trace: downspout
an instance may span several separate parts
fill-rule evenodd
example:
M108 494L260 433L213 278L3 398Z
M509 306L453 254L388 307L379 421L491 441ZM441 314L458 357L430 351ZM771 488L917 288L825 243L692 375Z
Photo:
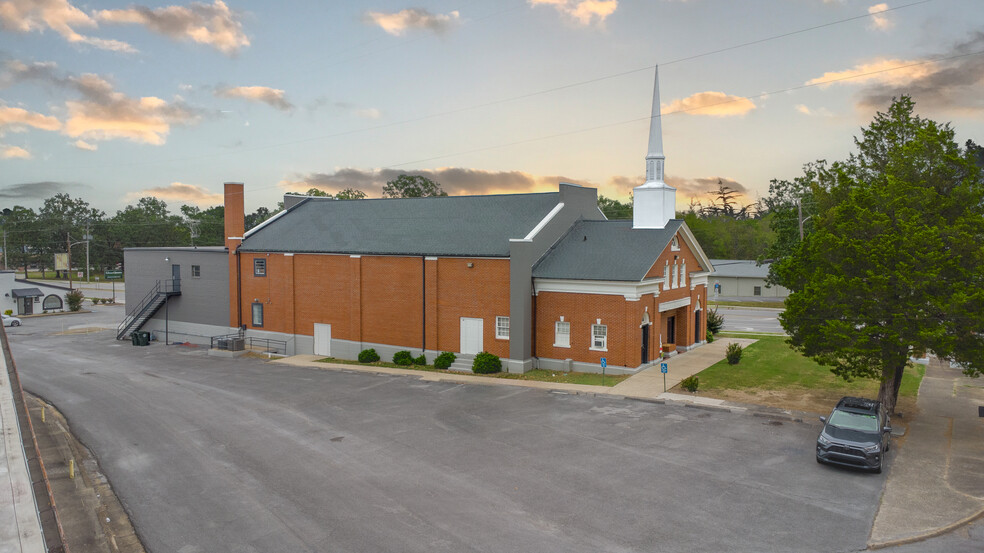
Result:
M237 281L236 285L237 287L237 295L236 299L237 307L237 331L242 331L243 324L242 321L242 312L241 289L241 263L240 252L237 246L236 254L236 263L237 273L236 277Z
M534 369L538 368L536 345L537 330L536 321L536 305L537 297L535 289L535 280L531 278L531 287L532 291L531 306L531 328L532 332L531 345L531 357L534 363Z
M426 256L421 256L422 264L422 355L426 355Z

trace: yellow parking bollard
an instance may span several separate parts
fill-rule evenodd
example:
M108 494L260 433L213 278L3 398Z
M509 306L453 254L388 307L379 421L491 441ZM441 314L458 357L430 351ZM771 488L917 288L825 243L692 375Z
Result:
M70 479L74 479L75 475L74 459L70 459L69 462L69 475Z
M41 410L41 420L43 423L46 422L45 411L45 407L42 403Z

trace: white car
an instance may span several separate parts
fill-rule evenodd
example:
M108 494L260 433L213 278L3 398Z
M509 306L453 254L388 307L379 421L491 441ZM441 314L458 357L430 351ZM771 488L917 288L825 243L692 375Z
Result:
M19 318L3 314L2 317L3 326L8 326L13 327L20 326L22 321Z

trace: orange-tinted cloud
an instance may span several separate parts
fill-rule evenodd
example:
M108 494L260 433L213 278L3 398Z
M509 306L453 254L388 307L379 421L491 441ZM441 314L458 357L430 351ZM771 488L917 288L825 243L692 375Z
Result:
M459 11L452 11L447 14L433 14L424 9L416 8L408 8L395 13L373 12L367 12L364 17L364 21L378 26L391 35L400 36L408 29L416 29L427 30L439 34L446 32L459 21Z
M903 85L912 81L923 78L938 71L939 67L934 63L923 63L919 60L878 59L870 62L858 64L852 68L840 71L826 72L821 76L807 81L806 85L814 85L829 86L836 84L879 83L891 85Z
M0 144L0 159L30 159L32 156L30 152L23 148L16 146L4 145Z
M0 104L0 137L6 132L18 132L26 130L27 126L43 130L54 131L61 129L61 123L57 118L30 111L20 108L11 107Z
M136 52L131 45L117 40L103 39L80 34L75 29L76 27L95 28L98 24L93 18L73 5L67 0L0 0L0 27L7 30L23 33L37 31L42 32L47 29L53 30L70 43L87 44L101 49L126 52Z
M616 11L618 4L618 0L528 0L531 6L545 5L552 6L558 11L580 25L586 26L595 23L602 24L607 17Z
M290 102L285 99L285 94L284 90L261 86L241 86L237 87L221 87L215 90L215 96L227 98L238 98L265 103L277 109L284 111L290 111L294 107Z
M694 94L686 98L675 100L661 107L663 114L682 112L694 115L702 115L718 117L740 116L756 109L756 105L747 98L729 95L722 92L708 91Z
M102 22L113 24L138 24L174 40L188 40L198 43L208 45L227 55L234 55L241 49L251 44L243 30L239 14L234 12L221 0L216 0L211 5L198 2L193 2L186 6L168 6L154 9L142 6L133 6L125 9L113 10L102 10L95 13L95 18Z
M871 14L871 27L877 30L886 31L894 26L894 22L889 19L888 15L884 13L889 9L888 4L884 3L879 3L868 8L868 13Z
M126 200L130 201L144 197L151 196L162 200L196 204L202 206L208 206L221 204L223 200L222 194L212 192L200 186L178 182L174 182L167 186L150 188L126 194Z
M91 144L80 139L72 143L72 145L79 149L89 151L95 151L99 148L97 145Z

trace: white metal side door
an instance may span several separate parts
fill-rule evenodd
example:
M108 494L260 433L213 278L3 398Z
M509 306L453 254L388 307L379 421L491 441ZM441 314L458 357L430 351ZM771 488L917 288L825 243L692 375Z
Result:
M466 354L477 354L483 351L483 319L477 318L468 318L462 317L460 320L460 341L461 353Z
M330 356L331 354L330 348L331 336L331 324L314 323L314 355Z

